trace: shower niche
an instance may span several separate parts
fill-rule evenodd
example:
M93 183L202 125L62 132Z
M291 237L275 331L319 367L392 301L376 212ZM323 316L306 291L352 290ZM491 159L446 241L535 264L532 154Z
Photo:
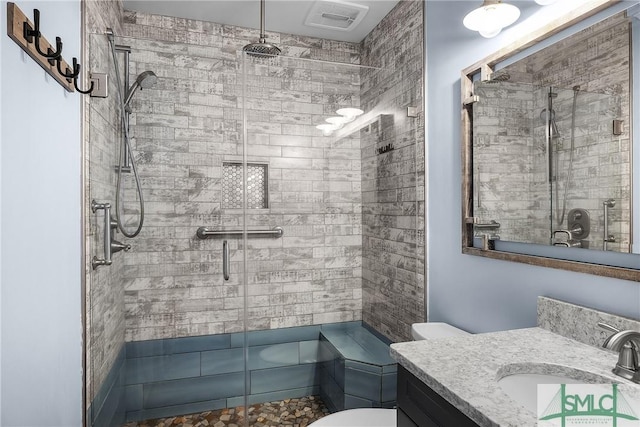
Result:
M222 171L222 192L221 205L222 209L243 209L244 191L245 186L243 177L244 171L242 162L223 162ZM254 163L247 163L246 171L247 175L246 195L247 201L247 209L268 209L269 205L268 176L268 164Z

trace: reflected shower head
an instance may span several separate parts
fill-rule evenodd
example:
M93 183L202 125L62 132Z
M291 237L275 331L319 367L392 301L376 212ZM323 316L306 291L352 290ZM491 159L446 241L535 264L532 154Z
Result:
M490 79L484 82L487 83L496 83L508 81L510 80L511 76L509 73L505 72L497 72L492 74Z
M549 118L548 116L549 123L548 125L550 130L549 134L551 138L556 138L560 136L560 133L555 118L556 114L554 108L549 111ZM547 110L546 108L541 111L540 115L540 119L545 123L547 122Z
M157 81L157 77L154 72L150 71L144 71L137 76L136 80L133 84L128 90L126 98L124 102L125 109L129 110L129 104L135 93L138 89L146 89L151 87L155 85Z

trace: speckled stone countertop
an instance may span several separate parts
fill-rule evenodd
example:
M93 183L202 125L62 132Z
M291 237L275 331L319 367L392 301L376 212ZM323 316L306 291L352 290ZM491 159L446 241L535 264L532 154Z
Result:
M500 332L391 344L391 355L396 361L480 426L525 427L537 425L536 415L513 400L501 390L497 380L510 374L527 373L563 375L582 380L586 383L602 383L601 376L619 384L619 390L629 399L640 403L640 386L615 375L611 371L617 360L617 353L580 343L539 328L529 328Z

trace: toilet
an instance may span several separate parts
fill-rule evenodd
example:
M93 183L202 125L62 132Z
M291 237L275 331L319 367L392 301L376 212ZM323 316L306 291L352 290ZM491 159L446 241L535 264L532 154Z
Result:
M334 413L320 419L308 425L308 427L397 427L397 418L396 409L370 408L358 408L345 410ZM426 323L416 323L412 325L411 332L413 340L420 340L469 335L469 333L446 323L438 322L430 322Z
M455 327L447 323L439 322L431 322L427 323L413 323L411 330L412 337L414 341L438 338L444 338L458 336L470 335L470 333Z
M396 427L396 409L368 408L359 408L357 409L350 409L337 412L322 418L308 425L308 427Z

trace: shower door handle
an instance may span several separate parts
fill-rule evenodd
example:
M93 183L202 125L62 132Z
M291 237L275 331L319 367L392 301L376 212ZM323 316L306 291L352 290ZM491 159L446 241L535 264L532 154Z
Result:
M229 246L227 240L223 240L223 276L225 281L229 280L230 261L229 252Z

